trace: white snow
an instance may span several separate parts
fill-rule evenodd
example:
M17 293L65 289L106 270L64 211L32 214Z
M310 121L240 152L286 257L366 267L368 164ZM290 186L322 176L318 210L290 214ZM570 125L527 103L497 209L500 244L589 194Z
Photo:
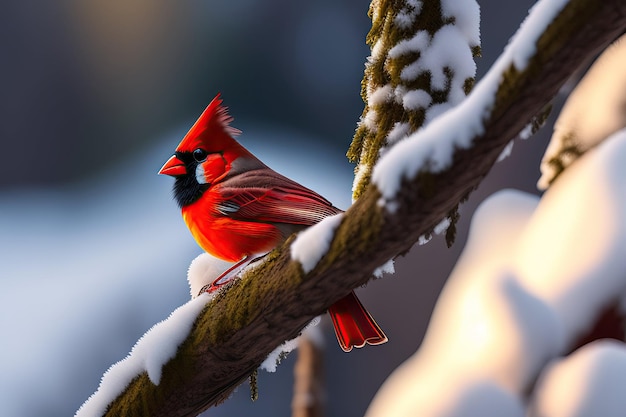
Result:
M433 171L437 172L445 168L451 161L453 145L465 148L470 145L471 138L483 132L482 117L476 117L485 106L472 107L464 104L474 100L470 100L471 95L465 102L447 112L445 116L437 118L424 128L398 143L388 150L375 166L372 173L372 180L376 185L381 193L385 202L391 202L397 193L403 178L413 178L421 167L428 161Z
M192 261L188 271L188 278L191 296L195 298L202 287L212 282L222 273L229 268L232 264L228 262L218 259L206 253L202 253ZM300 336L294 339L286 341L268 355L259 368L271 373L275 372L281 360L298 347ZM305 333L316 340L321 346L324 342L320 342L323 338L316 326L319 324L321 318L317 317L306 326L302 333L304 335ZM244 271L255 267L256 263L245 268Z
M548 24L567 2L563 0L543 0L536 5L497 61L486 75L476 86L467 98L441 116L434 119L425 127L397 144L382 157L373 170L372 180L377 186L385 203L393 202L403 179L412 179L427 163L430 171L439 172L449 166L455 148L466 148L471 145L471 139L484 131L483 119L487 117L494 103L495 95L503 73L513 64L518 70L523 70L535 50L535 43ZM442 36L442 41L433 42L445 48L444 52L452 48L457 53L461 53L463 37L452 30L447 30ZM439 54L432 52L432 65L444 63L457 63L453 58L444 58ZM453 71L466 74L470 64L466 62L461 68L452 67ZM454 39L459 40L458 48L446 43ZM468 13L475 13L468 6ZM469 43L465 40L465 50ZM465 7L460 4L454 7ZM453 7L451 2L447 7ZM462 34L467 35L464 29Z
M517 137L520 139L525 140L529 139L532 136L533 132L533 124L529 123L519 132Z
M377 278L382 278L383 274L394 274L395 272L394 260L392 259L391 259L385 263L374 270L373 275Z
M201 289L206 285L210 284L221 274L234 264L219 259L212 256L207 253L202 253L192 261L188 269L187 276L190 289L190 294L192 298L196 297Z
M523 230L537 203L537 198L513 191L503 191L486 200L478 209L474 215L466 248L442 292L434 311L427 333L419 351L392 374L375 397L366 416L465 416L460 401L468 401L479 386L490 387L497 399L504 391L521 387L528 377L527 372L529 365L539 363L544 350L556 352L559 343L557 323L549 308L522 289L506 266L511 258L515 239ZM483 415L522 415L519 400L509 397L504 414L487 412L488 408L483 409ZM487 395L483 401L474 399L479 404L492 398ZM526 316L527 311L535 313ZM532 337L542 335L536 340Z
M286 341L269 354L267 358L261 363L260 368L270 373L276 372L278 366L283 358L292 351L296 349L302 337L306 337L313 341L318 347L323 347L323 337L319 329L318 325L320 322L320 317L315 317L303 330L300 336L290 340Z
M120 394L135 377L146 371L152 384L159 385L163 365L175 356L178 347L185 339L189 333L195 320L212 296L205 292L199 296L174 310L168 318L153 326L135 345L127 357L110 367L103 376L98 390L82 405L75 415L77 417L90 417L103 415L108 405Z
M391 86L385 85L386 86L379 87L368 96L368 106L371 108L375 107L384 103L393 97L393 92Z
M388 145L391 145L399 141L408 135L409 131L410 131L410 127L409 123L396 122L390 132L389 132L387 137ZM381 149L381 154L385 152L386 147Z
M379 39L372 47L371 51L371 55L366 60L370 63L380 58L383 53L384 49L383 46L383 42Z
M502 151L498 157L497 162L500 162L507 158L512 152L512 151L514 144L514 140L511 140L505 147Z
M605 339L596 341L582 347L566 358L557 359L546 368L538 383L534 400L530 407L532 411L531 416L556 417L582 417L591 416L614 417L623 417L626 413L626 396L623 391L626 386L626 344L613 340Z
M541 198L515 191L501 191L486 200L473 216L468 242L437 303L425 338L418 352L391 375L374 399L367 413L367 417L423 416L524 415L520 408L528 389L547 363L567 349L592 323L603 309L626 297L626 259L624 252L626 240L626 129L609 138L577 160ZM603 350L591 359L580 360L573 356L563 363L582 361L588 365L563 365L564 371L546 371L548 376L539 401L545 416L624 415L624 395L615 393L624 386L623 368L626 364L624 345L620 344ZM606 369L613 358L617 363L620 380ZM494 399L508 398L506 411L495 404ZM482 411L474 415L464 401L471 401ZM492 393L479 395L480 387L490 387ZM558 392L567 393L567 400L560 400Z
M559 172L548 162L556 157L566 167L572 163L577 157L573 152L564 152L567 147L575 146L581 153L591 148L610 135L626 126L626 73L624 69L626 65L626 34L603 52L570 95L563 108L554 126L554 132L541 163L542 176L538 182L538 188L545 190Z
M366 175L368 175L371 171L370 167L368 165L364 164L360 164L355 167L354 174L354 178L352 188L352 192L353 196L352 200L353 204L355 200L354 196L354 193L357 187L361 182Z
M418 241L417 240L418 245L424 245L431 241L432 239L432 234L426 234L428 235L423 235L419 236Z
M625 292L626 286L624 271L626 271L626 223L625 219L626 207L626 130L622 130L585 154L564 172L544 196L541 203L519 242L514 266L524 278L527 288L545 300L555 309L570 340L586 329L594 317L592 313Z
M434 227L433 232L438 235L443 233L447 231L447 230L450 225L450 219L448 218L444 218L443 220Z
M434 104L427 109L425 117L425 124L429 124L430 122L446 112L450 109L454 107L452 103L446 102L442 103L438 103Z
M433 233L439 235L447 231L447 230L450 225L450 218L444 218L441 222L434 227L432 232L424 235L419 236L417 243L419 245L424 245L428 243L433 238ZM388 203L386 207L388 211L393 212L396 210L395 205L392 201L391 203Z
M433 90L444 90L449 87L448 102L433 105L431 95L422 90L410 90L401 84L394 87L390 84L379 86L368 85L367 90L369 110L359 123L364 126L371 132L377 132L377 122L380 118L375 107L384 102L394 100L402 105L406 110L413 111L422 108L426 109L425 125L442 113L462 101L466 97L463 87L466 80L475 76L476 66L472 55L471 48L479 45L479 26L480 14L478 5L475 0L451 1L442 2L442 12L446 18L454 19L454 24L445 25L431 36L427 31L417 31L411 38L401 40L395 45L390 45L386 55L391 59L396 59L410 53L417 53L418 57L414 62L407 64L401 69L400 78L403 82L410 82L425 72L430 74ZM422 2L415 0L406 1L392 23L405 30L410 27L422 9ZM407 123L396 123L387 135L386 145L378 152L381 157L397 142L404 139L411 128ZM385 46L380 39L373 47L367 66L384 59ZM370 173L370 168L361 163L356 169L353 190L358 188L364 175ZM444 72L444 68L450 69L450 73ZM373 7L374 12L378 12L378 7Z
M463 34L453 25L446 25L436 32L427 46L420 51L421 55L419 59L403 68L401 72L401 78L406 81L412 81L424 72L429 72L431 76L431 82L433 90L444 90L448 79L444 71L444 67L450 68L454 73L450 93L450 102L457 103L465 97L462 87L466 78L474 76L476 68L470 49Z
M410 28L421 11L422 5L422 1L416 0L407 0L405 6L399 11L394 20L394 23L398 26L406 29Z
M466 41L469 46L476 46L480 45L480 10L479 3L475 1L442 0L441 5L443 16L449 18L454 18L455 20L454 26L463 34Z
M425 108L429 106L432 102L432 98L429 93L420 89L407 91L402 97L402 101L403 107L407 110L416 110L420 108Z
M327 217L318 223L310 227L299 233L291 245L290 250L292 259L300 263L305 273L309 273L326 253L334 236L334 232L343 219L344 214L340 213L336 215Z
M416 52L420 52L426 49L430 42L430 36L427 31L418 31L412 38L403 40L399 42L389 50L388 55L391 58L398 58L406 54Z
M374 110L370 108L364 117L362 118L361 123L363 123L370 131L375 132L376 132L377 128L378 117L378 113Z
M285 342L269 354L267 358L261 363L260 368L270 373L276 372L278 366L283 358L289 353L297 348L299 341L299 337L294 339Z
M516 138L518 138L522 140L526 140L532 137L534 128L533 123L528 123L518 134ZM511 155L514 145L515 139L512 139L505 147L502 151L498 157L497 162L500 162L507 158Z

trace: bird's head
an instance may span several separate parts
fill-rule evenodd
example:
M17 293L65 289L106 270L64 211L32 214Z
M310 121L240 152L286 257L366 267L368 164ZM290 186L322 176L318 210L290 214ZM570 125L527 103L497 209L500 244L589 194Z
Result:
M191 204L200 198L205 190L228 175L231 170L233 162L239 158L256 159L233 138L242 132L229 125L233 118L229 115L226 107L222 105L219 93L207 107L182 140L176 149L174 154L160 169L159 174L169 175L175 177L174 196L181 207Z

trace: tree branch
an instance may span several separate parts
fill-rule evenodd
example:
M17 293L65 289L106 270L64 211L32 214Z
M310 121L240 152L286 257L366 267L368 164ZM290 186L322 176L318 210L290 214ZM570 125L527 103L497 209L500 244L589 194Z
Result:
M366 63L361 93L365 106L347 155L350 161L356 163L353 197L358 198L370 182L372 170L380 155L382 149L390 146L402 136L412 133L421 128L426 120L428 110L434 106L443 104L456 105L463 95L454 90L453 85L462 84L464 96L468 94L474 83L475 65L466 65L472 68L467 74L455 74L450 67L440 68L445 74L446 82L436 88L433 84L433 77L428 67L419 65L411 70L420 60L428 44L447 26L449 30L459 24L453 16L444 16L440 0L423 1L418 7L413 1L372 1L368 14L372 20L372 27L367 36L366 41L372 52ZM469 36L466 57L455 50L447 54L459 56L455 59L471 61L480 54L478 23L476 27L462 28L461 32L476 32ZM403 98L409 92L417 92L428 98L419 103L405 104ZM476 4L475 15L478 22L479 11ZM403 133L391 135L392 131L397 129ZM404 45L403 52L398 52L399 45Z
M270 254L267 261L231 285L200 314L190 334L173 359L164 366L160 385L153 385L145 373L137 377L110 406L106 415L113 416L145 415L158 416L193 416L222 401L283 341L295 337L308 322L353 289L366 283L375 269L388 260L408 250L420 236L428 232L478 185L505 146L557 92L561 85L587 60L626 29L626 7L622 0L578 0L569 2L540 39L536 53L524 71L508 70L498 91L495 105L491 114L485 116L483 134L474 138L472 148L456 150L451 167L439 173L420 172L414 179L404 182L397 200L397 211L391 215L378 205L380 192L371 184L347 212L328 253L310 273L304 274L299 264L291 260L289 246L293 238Z
M326 394L325 390L324 367L323 361L324 357L323 351L321 347L316 345L312 339L303 335L298 342L298 358L294 368L294 390L292 402L292 417L324 417L325 401Z

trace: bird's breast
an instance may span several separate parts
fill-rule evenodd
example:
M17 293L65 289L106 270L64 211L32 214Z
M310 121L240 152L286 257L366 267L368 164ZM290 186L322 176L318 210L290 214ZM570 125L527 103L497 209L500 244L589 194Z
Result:
M192 235L200 247L210 254L221 259L231 262L236 262L247 256L259 255L269 252L284 239L283 234L274 224L237 220L224 215L217 210L218 204L216 200L207 198L207 193L200 201L182 208L183 218Z

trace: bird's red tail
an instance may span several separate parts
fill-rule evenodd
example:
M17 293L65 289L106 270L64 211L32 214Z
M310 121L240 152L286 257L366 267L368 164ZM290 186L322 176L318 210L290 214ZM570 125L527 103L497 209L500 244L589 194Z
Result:
M386 336L359 300L354 292L352 292L331 306L328 311L331 318L338 341L342 349L346 352L351 351L353 347L361 348L366 344L375 345L382 344L388 341Z

